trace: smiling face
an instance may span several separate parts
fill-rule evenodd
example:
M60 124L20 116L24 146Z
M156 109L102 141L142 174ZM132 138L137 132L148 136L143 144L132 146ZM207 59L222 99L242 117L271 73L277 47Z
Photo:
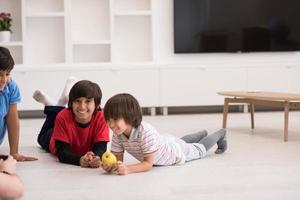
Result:
M10 71L4 70L2 71L0 71L0 91L2 91L9 81L10 79Z
M93 98L80 97L80 98L75 99L72 103L72 110L75 116L75 119L78 123L85 124L89 123L91 120L94 112L96 108L95 106L95 102Z
M116 120L112 119L109 119L107 122L109 127L113 132L114 134L119 135L123 134L123 133L128 136L130 136L131 131L133 127L125 122L123 118L121 118Z

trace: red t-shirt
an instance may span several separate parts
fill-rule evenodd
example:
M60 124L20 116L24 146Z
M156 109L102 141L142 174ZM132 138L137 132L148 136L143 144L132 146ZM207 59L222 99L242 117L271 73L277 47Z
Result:
M77 155L81 156L88 152L88 151L92 151L93 146L96 142L105 141L109 142L109 130L102 111L98 111L94 114L90 123L87 127L81 128L76 122L75 117L72 111L66 108L61 111L57 115L52 136L50 142L50 152L55 155L56 153L55 140L59 140L65 142L69 144L71 152Z

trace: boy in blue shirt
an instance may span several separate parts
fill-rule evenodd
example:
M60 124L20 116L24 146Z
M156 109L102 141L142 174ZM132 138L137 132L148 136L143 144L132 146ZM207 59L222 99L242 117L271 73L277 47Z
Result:
M20 102L21 98L19 89L15 81L11 80L10 73L14 66L14 61L8 49L4 47L0 47L0 144L2 144L7 129L8 133L8 137L10 149L10 154L18 161L32 161L38 159L34 157L30 157L19 154L18 150L19 140L19 120L17 108L17 103Z

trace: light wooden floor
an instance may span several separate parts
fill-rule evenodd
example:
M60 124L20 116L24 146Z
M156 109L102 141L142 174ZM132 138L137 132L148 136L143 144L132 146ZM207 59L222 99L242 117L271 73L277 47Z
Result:
M228 117L228 133L229 149L224 155L215 155L211 150L206 158L187 163L181 166L157 167L150 172L130 175L126 176L108 175L99 169L85 169L75 166L58 163L56 158L41 150L36 143L36 137L44 119L21 120L22 133L21 138L21 148L22 153L39 157L38 161L32 162L18 163L18 172L25 185L25 196L21 199L32 200L40 199L47 200L70 199L74 200L93 199L98 200L102 199L117 200L123 199L134 200L160 200L164 199L179 200L189 199L202 200L252 200L256 199L267 200L296 200L300 199L300 112L290 112L290 121L289 142L283 142L283 112L269 112L265 113L256 113L256 127L255 131L250 131L250 114L238 113L230 113ZM181 115L145 117L145 120L151 123L164 133L169 133L179 136L206 128L210 132L221 128L222 114L202 114L200 115ZM7 140L0 147L0 153L6 152L8 149ZM129 163L135 163L134 159L127 155L125 160Z

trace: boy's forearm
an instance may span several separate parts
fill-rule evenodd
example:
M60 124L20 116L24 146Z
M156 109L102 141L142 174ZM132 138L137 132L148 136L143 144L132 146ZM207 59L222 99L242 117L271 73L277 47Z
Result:
M17 154L18 152L19 135L20 134L9 134L8 136L9 140L10 152L11 155ZM15 128L12 129L15 129L11 131L14 133L15 131L16 133L19 132L19 129Z
M7 124L8 135L10 150L10 154L12 155L18 153L19 135L19 119L17 109L17 105L15 104L9 106L9 112L8 112L6 120Z
M144 161L142 162L137 164L127 165L128 173L135 173L148 171L152 169L153 164L146 161Z

